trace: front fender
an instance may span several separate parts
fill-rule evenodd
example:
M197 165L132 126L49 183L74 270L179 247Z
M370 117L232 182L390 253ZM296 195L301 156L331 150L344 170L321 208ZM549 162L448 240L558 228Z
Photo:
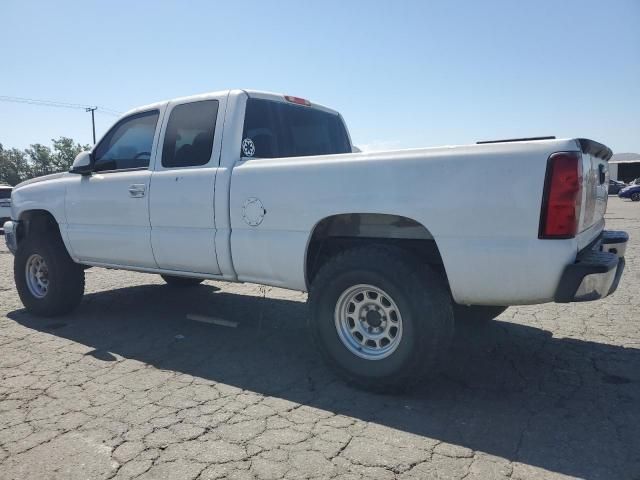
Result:
M64 209L65 202L66 180L70 174L66 173L43 177L41 181L30 181L24 182L15 187L12 193L12 219L16 220L20 220L26 212L37 210L43 210L51 214L59 225L66 225L65 207Z
M68 173L63 173L43 177L22 183L12 190L12 220L17 221L27 221L29 217L37 212L46 213L52 216L58 226L63 241L70 254L74 258L67 236L67 222L65 208L66 185L69 180L78 176ZM20 232L16 232L16 240L20 241Z

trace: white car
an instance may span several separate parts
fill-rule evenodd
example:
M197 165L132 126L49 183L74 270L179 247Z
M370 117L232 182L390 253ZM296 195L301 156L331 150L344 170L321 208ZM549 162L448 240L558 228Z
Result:
M551 139L489 142L483 144L356 154L341 116L333 110L301 98L254 91L232 90L161 102L130 111L113 126L91 151L78 154L71 171L23 182L13 190L12 221L5 223L7 243L16 256L15 273L19 295L29 312L47 316L68 312L79 304L84 290L84 267L93 266L159 273L170 286L196 285L205 279L256 283L309 292L311 331L326 359L346 378L364 387L381 390L406 386L429 371L450 342L456 318L491 319L510 305L595 300L615 291L624 266L627 233L604 231L610 149L586 139ZM441 178L456 178L459 188L454 192Z
M11 220L11 197L12 187L7 185L0 185L0 229L4 224L6 222Z

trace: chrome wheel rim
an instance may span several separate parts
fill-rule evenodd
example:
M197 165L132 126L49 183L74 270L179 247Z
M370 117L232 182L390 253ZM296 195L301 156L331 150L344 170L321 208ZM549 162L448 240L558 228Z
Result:
M339 338L347 349L356 356L369 360L381 360L392 354L399 346L402 336L402 319L399 309L391 296L381 289L371 285L361 284L350 287L341 294L337 302L334 315L335 325Z
M38 254L32 254L28 259L26 263L26 282L29 290L32 295L37 298L42 298L46 296L49 287L48 270L47 264L42 256Z

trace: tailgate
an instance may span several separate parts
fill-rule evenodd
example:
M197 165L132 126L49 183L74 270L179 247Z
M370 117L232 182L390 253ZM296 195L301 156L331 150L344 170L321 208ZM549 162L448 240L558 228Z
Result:
M578 229L579 248L581 248L597 237L604 226L604 216L607 204L609 175L608 162L612 155L612 151L607 147L597 142L586 139L577 139L578 143L582 152L582 170L583 182L580 217Z

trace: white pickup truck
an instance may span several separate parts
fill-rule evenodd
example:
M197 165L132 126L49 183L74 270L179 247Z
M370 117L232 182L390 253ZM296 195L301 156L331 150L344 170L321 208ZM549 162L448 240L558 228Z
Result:
M170 286L185 287L206 279L256 283L309 292L310 330L326 360L351 381L374 390L402 387L426 374L449 345L456 318L491 319L510 305L595 300L614 292L623 270L627 233L603 231L607 197L609 148L586 139L548 139L487 142L483 144L356 154L340 113L301 98L247 90L231 90L161 102L132 110L122 117L90 152L79 153L70 172L34 179L18 185L12 193L12 220L4 225L8 246L15 255L15 280L20 297L28 311L45 316L67 313L79 304L84 290L84 270L91 266L159 273Z

